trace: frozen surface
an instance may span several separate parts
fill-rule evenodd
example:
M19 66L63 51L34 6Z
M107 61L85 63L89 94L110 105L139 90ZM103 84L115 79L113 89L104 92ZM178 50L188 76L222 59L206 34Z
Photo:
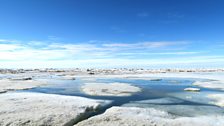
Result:
M129 126L223 126L224 124L224 117L222 116L208 116L188 117L183 117L175 116L166 112L159 110L150 108L146 108L126 107L113 107L109 109L105 112L105 113L88 119L77 124L76 126L124 126L122 125Z
M207 97L212 99L213 101L211 103L221 107L224 107L224 93L220 94L209 94Z
M34 126L45 125L59 126L66 125L71 125L75 123L81 119L85 116L87 116L95 111L100 108L100 107L109 103L109 101L99 100L93 100L85 98L73 96L66 96L49 94L33 93L5 93L0 95L0 126L11 125L27 125L31 126L36 125Z
M220 81L217 80L213 81L197 81L192 84L194 85L206 88L219 89L224 90L224 81Z
M47 85L47 83L42 81L28 80L13 80L7 79L4 79L0 80L0 92L6 92L10 90L15 90L28 89L40 86Z
M82 91L86 93L86 94L98 96L129 96L133 94L134 93L139 92L142 90L139 88L126 83L87 83L85 84L81 87Z

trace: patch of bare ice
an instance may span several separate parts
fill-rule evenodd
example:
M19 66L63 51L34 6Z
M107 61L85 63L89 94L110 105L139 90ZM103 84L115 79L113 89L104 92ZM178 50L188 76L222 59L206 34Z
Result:
M131 126L223 126L224 124L224 116L208 116L188 117L180 117L169 114L167 112L151 108L146 108L126 107L113 107L109 109L108 109L105 113L88 119L81 122L74 126L124 126L122 125Z
M134 93L139 92L142 90L138 87L136 87L126 83L88 83L84 84L81 88L82 91L87 94L97 96L129 96L133 94Z
M47 125L58 126L67 125L71 125L77 122L85 116L92 113L98 109L102 106L109 103L109 101L99 100L93 100L85 98L73 96L66 96L50 94L34 93L5 93L0 95L0 126L13 125L27 125L32 126Z

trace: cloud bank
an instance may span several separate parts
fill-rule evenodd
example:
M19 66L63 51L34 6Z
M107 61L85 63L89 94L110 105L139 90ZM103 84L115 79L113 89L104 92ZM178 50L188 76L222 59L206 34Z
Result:
M91 41L83 43L79 43L57 42L57 40L45 41L31 41L23 42L25 41L16 40L0 39L0 64L1 68L57 68L70 68L81 67L87 68L91 67L100 68L128 67L146 67L148 68L153 67L157 67L159 68L176 66L183 67L201 66L206 65L214 66L224 61L224 56L210 55L205 55L203 51L188 51L188 47L191 42L183 41L163 41L149 42L121 43L113 42L95 41Z

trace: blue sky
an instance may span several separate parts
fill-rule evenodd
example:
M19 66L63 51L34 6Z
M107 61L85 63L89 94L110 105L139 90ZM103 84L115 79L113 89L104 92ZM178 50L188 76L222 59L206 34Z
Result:
M117 67L131 67L137 68L141 67L150 68L218 68L224 67L224 39L223 35L224 31L224 1L222 0L18 0L0 0L0 67L5 68L34 68L54 67L59 68L82 67L110 68Z

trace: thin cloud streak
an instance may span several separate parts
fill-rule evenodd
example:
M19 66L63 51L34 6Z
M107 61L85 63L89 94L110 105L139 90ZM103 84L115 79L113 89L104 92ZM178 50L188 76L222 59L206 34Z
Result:
M159 53L161 52L156 53L150 52L146 53L148 52L138 52L134 53L117 53L120 55L184 55L199 54L204 52L163 52Z
M128 44L124 43L117 43L107 44L103 44L104 47L116 47L131 48L135 48L133 49L140 48L159 48L173 46L184 45L188 44L188 42L182 41L168 42L170 41L162 41L160 42L141 42Z

